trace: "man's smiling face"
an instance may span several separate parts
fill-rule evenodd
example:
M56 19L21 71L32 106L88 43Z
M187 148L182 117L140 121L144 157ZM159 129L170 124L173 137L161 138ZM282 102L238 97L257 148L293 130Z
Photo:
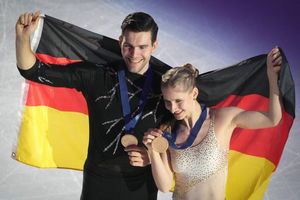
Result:
M121 50L122 56L126 64L128 71L132 72L133 73L144 74L147 70L149 66L149 62L152 54L155 50L157 46L157 42L152 43L151 37L151 33L150 31L146 32L139 32L125 31L124 34L119 37L119 42Z

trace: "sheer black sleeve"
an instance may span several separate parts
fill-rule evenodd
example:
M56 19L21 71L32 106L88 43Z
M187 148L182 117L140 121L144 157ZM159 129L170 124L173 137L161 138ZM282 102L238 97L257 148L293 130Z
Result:
M28 70L23 70L19 68L18 69L21 75L26 79L36 82L56 87L61 87L74 88L81 92L84 88L88 87L88 84L91 84L94 79L95 72L101 72L101 67L91 63L86 62L82 62L74 63L66 65L58 65L48 64L44 63L37 59L37 60L33 67Z

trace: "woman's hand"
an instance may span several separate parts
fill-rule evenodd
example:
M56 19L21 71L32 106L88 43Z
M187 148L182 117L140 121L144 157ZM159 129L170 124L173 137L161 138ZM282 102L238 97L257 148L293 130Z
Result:
M269 80L270 81L277 81L278 79L278 75L281 68L282 61L282 57L280 51L278 47L274 47L268 54L267 59L267 72Z
M153 151L152 147L151 145L153 140L157 137L158 137L162 136L163 132L159 129L155 129L157 128L153 129L150 129L144 133L143 142L143 144L147 147L148 151Z

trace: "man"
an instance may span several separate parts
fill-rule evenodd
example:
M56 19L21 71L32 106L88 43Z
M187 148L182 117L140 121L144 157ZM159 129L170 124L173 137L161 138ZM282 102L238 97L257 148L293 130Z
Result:
M145 147L135 145L125 148L120 144L121 137L129 132L137 137L140 142L143 134L148 128L157 127L164 118L165 110L161 100L160 85L161 74L167 69L159 66L149 66L152 53L157 49L157 37L158 27L152 17L145 13L140 12L129 14L122 23L122 33L119 38L119 42L123 59L121 62L101 65L85 62L81 62L62 67L43 63L36 58L30 46L29 37L37 27L40 12L21 14L16 24L16 49L17 65L21 75L27 79L52 86L74 88L81 91L86 100L89 114L89 140L88 155L85 163L83 177L82 200L107 199L128 199L132 200L149 199L157 199L157 189L153 180L148 156ZM122 99L125 94L126 100Z

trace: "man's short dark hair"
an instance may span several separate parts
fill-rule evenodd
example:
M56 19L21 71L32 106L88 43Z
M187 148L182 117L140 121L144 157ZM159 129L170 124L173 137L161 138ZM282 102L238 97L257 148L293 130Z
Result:
M150 15L143 12L136 12L129 14L124 20L121 26L122 32L122 36L127 30L135 32L146 32L151 31L151 40L153 44L156 40L157 39L158 27L156 23L152 17Z

